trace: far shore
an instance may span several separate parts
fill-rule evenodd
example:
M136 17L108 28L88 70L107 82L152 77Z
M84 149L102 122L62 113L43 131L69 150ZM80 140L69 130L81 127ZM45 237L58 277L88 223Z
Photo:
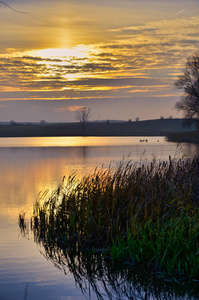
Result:
M30 123L20 123L0 124L0 137L47 137L54 136L52 137L61 136L168 136L168 140L180 142L180 139L185 136L187 137L191 136L192 138L190 142L199 142L198 134L195 130L195 125L194 120L189 127L185 126L185 119L154 119L156 120L151 120L132 122L133 121L123 122L113 122L109 121L103 122L89 122L85 124L79 123L36 123L38 124ZM179 137L179 140L175 140L177 136ZM193 135L193 131L195 132Z
M199 131L194 131L190 132L184 132L172 133L168 134L167 139L168 141L180 143L194 143L199 144Z

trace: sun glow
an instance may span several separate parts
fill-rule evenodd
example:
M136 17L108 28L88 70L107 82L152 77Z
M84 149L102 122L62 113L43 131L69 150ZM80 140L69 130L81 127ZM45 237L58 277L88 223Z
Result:
M35 57L39 57L49 59L47 58L55 59L64 58L68 59L72 58L81 59L88 58L90 50L91 49L87 46L83 45L80 45L70 49L68 48L59 48L61 49L51 48L47 49L37 50L28 51L28 54Z

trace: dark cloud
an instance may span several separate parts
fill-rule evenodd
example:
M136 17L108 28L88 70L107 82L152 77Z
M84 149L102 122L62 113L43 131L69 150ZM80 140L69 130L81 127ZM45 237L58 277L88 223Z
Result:
M128 49L132 49L133 47L133 45L128 44L124 45L126 44L119 45L121 44L111 44L109 45L101 46L102 49L110 48L113 49L126 49L124 48Z
M183 44L189 44L187 45L194 44L199 44L199 39L182 39L181 42Z
M42 61L47 62L45 61L52 62L60 62L64 61L61 59L47 58L38 57L28 56L22 56L22 60L23 59L27 61L27 60L36 61L40 61L38 62Z

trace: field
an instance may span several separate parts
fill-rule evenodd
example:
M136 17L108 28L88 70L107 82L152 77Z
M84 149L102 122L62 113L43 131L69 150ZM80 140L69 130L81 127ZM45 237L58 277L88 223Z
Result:
M15 123L8 125L0 124L0 137L31 137L54 136L165 136L171 133L175 132L188 132L195 129L194 120L190 127L185 126L185 120L181 119L155 119L157 120L152 120L133 122L90 122L86 123L84 127L81 123L61 123L31 124Z

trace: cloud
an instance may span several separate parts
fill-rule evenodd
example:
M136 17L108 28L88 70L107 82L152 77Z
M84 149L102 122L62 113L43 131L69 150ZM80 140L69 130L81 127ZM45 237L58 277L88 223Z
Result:
M81 110L84 106L80 106L77 105L73 106L67 106L56 108L55 107L55 111L66 112L64 111L69 111L73 112Z
M199 23L199 17L186 18L177 18L173 20L166 20L155 22L149 22L144 25L123 27L118 28L118 32L122 33L128 30L130 34L127 36L115 36L114 40L88 45L82 45L77 48L59 52L59 56L52 56L53 50L47 51L48 55L41 56L42 50L40 53L36 51L22 51L11 49L4 53L0 54L0 100L19 99L32 99L36 100L43 99L85 99L105 97L113 98L126 97L132 98L132 94L142 97L144 93L148 93L149 95L168 94L173 86L173 83L179 73L185 62L186 57L190 56L199 47L199 39L197 34ZM176 27L179 33L176 36Z

